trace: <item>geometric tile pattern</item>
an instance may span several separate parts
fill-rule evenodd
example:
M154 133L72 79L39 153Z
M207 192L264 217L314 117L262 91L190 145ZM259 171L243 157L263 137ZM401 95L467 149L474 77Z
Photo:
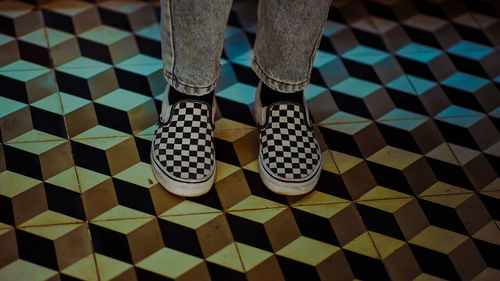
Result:
M235 1L226 30L220 77L216 92L217 106L215 136L217 174L213 189L204 196L188 199L170 194L157 183L151 171L149 152L165 85L161 63L158 1L133 1L29 0L0 2L0 207L0 280L429 280L500 280L500 229L500 6L497 1L435 0L353 0L333 1L312 71L311 84L305 91L324 160L321 177L314 191L304 196L287 197L269 192L258 176L258 131L253 117L255 92L258 80L250 68L256 19L256 1Z

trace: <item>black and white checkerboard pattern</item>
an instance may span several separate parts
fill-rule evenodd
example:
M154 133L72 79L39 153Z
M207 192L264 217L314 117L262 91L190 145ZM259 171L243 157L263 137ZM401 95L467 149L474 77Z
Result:
M311 175L319 163L320 157L320 149L312 130L307 126L303 106L295 103L286 102L288 103L278 103L270 105L266 124L260 133L260 143L262 150L262 162L273 174L273 176L286 179L304 179Z
M167 123L158 123L155 134L153 155L165 169L169 175L182 180L202 180L208 177L212 174L215 163L215 153L213 141L213 129L210 120L211 116L211 112L208 104L198 101L184 100L172 105L172 109L170 119Z

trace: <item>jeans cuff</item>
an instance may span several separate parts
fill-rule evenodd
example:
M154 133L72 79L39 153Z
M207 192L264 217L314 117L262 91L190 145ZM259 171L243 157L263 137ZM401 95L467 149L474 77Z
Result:
M277 91L287 93L291 93L301 91L305 89L309 84L309 79L305 79L307 80L297 83L280 81L276 79L269 76L259 63L255 56L251 64L252 69L262 82L266 84L270 88Z
M199 96L207 94L214 90L216 86L217 80L214 81L214 82L207 86L200 86L190 85L182 82L177 79L167 72L164 72L164 76L167 82L170 86L175 88L178 91L186 94L191 95Z

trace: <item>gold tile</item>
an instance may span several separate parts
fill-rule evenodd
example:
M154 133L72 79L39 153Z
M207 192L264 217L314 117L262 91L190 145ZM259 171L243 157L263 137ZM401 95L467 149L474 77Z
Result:
M395 169L403 170L422 157L421 155L404 150L389 146L387 146L370 156L368 160L386 165Z
M252 171L256 173L260 172L258 170L258 159L255 160L251 162L246 165L243 166L244 169Z
M0 186L0 196L8 198L11 202L12 206L10 211L13 221L8 223L18 225L48 209L45 191L42 182L38 180L6 170L7 171L0 172L0 182L3 182Z
M362 201L372 200L385 199L392 199L407 198L411 198L413 197L404 193L400 192L381 186L377 186L372 189L360 197L356 200L357 202Z
M231 243L217 252L205 259L212 263L240 272L244 272L244 268L240 257L237 249L235 243Z
M488 242L489 243L500 246L500 230L493 220L491 222L486 225L472 236L473 238Z
M374 244L378 251L382 259L385 259L402 247L406 244L404 241L393 238L385 235L370 231L368 231L369 234L372 239Z
M47 9L55 13L63 16L70 17L72 23L76 34L81 33L97 25L101 24L101 20L98 11L97 6L83 1L71 0L72 1L64 0L57 1L52 1L43 6L44 9Z
M415 200L412 198L404 198L400 199L385 199L369 201L365 201L357 202L360 204L364 205L384 211L392 214L413 200Z
M374 245L368 232L364 232L364 233L360 235L356 238L347 244L343 246L343 248L352 252L360 254L369 257L373 259L380 259L380 258Z
M431 196L421 197L426 201L432 202L439 205L447 207L453 210L456 215L462 222L469 234L473 234L491 221L490 215L477 195L473 193L466 193L464 194L455 194Z
M346 259L340 248L335 246L302 236L301 236L277 252L276 255L302 263L313 267L321 280L352 280L353 276Z
M335 151L330 151L330 153L339 170L339 174L343 181L351 198L356 199L377 185L375 180L365 160L350 155Z
M488 268L485 269L472 280L476 281L482 281L499 280L500 278L500 270L488 267Z
M120 205L118 205L95 218L90 222L96 223L116 220L125 219L144 219L147 221L151 220L155 216ZM134 229L133 227L131 228L128 226L124 226L125 228L123 232L124 233ZM139 223L140 225L140 220Z
M416 245L438 253L445 254L457 272L461 279L471 279L485 269L486 265L479 252L471 239L467 236L440 228L434 226L430 226L409 241L410 244Z
M348 203L325 204L317 205L306 205L294 206L294 208L310 213L316 216L322 217L328 219L341 212L346 208L352 204L353 203L348 202Z
M472 193L472 191L449 184L442 182L438 181L423 192L418 196L420 197L438 195L460 194L461 193Z
M322 168L323 170L328 171L335 174L340 174L339 168L337 167L336 163L333 158L331 151L332 150L326 150L322 152L323 165Z
M51 211L47 211L19 227L19 230L36 236L40 238L35 240L33 247L38 247L38 242L41 245L50 244L50 256L54 258L57 263L58 268L65 268L70 265L91 253L92 249L90 234L87 225L82 222L74 222L74 219L65 216ZM56 222L64 223L66 224L52 224ZM26 241L19 241L19 243L26 243ZM74 247L75 243L79 247Z
M88 219L93 219L108 210L118 205L118 202L111 177L80 167L76 167L76 171L81 189L83 205Z
M151 165L143 162L139 162L115 175L114 178L130 183L143 188L149 194L156 214L160 214L182 201L183 199L168 192L160 185L153 174Z
M23 260L17 260L0 269L0 280L15 280L38 281L47 280L51 281L60 280L58 272Z
M73 166L73 161L70 144L67 140L36 130L32 130L7 142L6 145L19 149L37 156L39 160L42 176L45 180Z
M208 269L202 259L168 248L163 248L149 256L142 261L136 264L137 268L143 269L156 274L162 276L177 280L210 280Z
M262 224L264 230L272 248L276 251L300 236L300 232L289 207L267 208L259 208L249 209L240 207L248 206L247 203L257 203L253 206L258 206L259 203L268 203L266 199L249 200L245 199L246 202L241 202L230 208L227 212L240 218L251 221L255 223Z
M312 205L324 204L347 203L352 202L329 194L314 190L313 191L303 196L290 196L287 198L289 203L293 206Z
M28 105L20 102L3 97L0 97L0 131L2 138L3 142L6 142L32 130L33 126L30 109Z
M242 243L236 242L235 244L238 249L239 254L243 263L245 271L250 271L263 262L267 260L273 256L272 253L261 249L250 246Z
M243 200L238 203L230 208L228 211L232 211L259 209L287 207L284 205L276 202L260 197L254 195L250 195Z
M271 208L265 209L247 210L249 209L235 211L229 210L227 211L232 214L258 223L262 223L262 224L267 222L287 209L286 207L281 207L283 208Z
M316 266L329 257L333 255L340 250L340 248L326 243L302 236L301 236L280 250L276 252L277 255L286 257L297 261L303 263L308 264L312 266Z
M467 236L447 230L433 226L429 226L423 231L417 235L412 239L409 242L413 244L445 254L449 254L468 239Z
M415 281L443 281L446 279L439 278L435 276L429 275L431 274L422 273L421 274L417 276L414 280Z
M217 119L214 133L216 138L223 140L232 144L241 165L244 166L258 158L258 137L259 133L256 127L251 126L225 118L222 118L218 120Z
M81 259L60 271L61 273L79 279L92 281L99 280L93 254L90 254L85 257Z
M222 206L224 210L230 208L239 202L251 195L250 187L249 187L242 169L239 167L231 165L221 161L216 161L217 168L216 169L215 188L220 201Z
M45 182L49 183L56 186L62 187L71 191L78 192L79 194L80 190L80 189L75 167L72 167L46 180Z
M136 263L142 260L162 247L163 247L163 243L157 219L154 216L119 205L102 214L91 221L91 224L95 225L110 233L109 238L111 234L124 238L119 241L126 241L130 252L130 256L133 262ZM101 229L96 229L96 231L101 231Z
M14 261L18 258L18 250L17 246L15 229L7 225L0 223L0 249L2 249L0 252L0 268L1 268Z
M96 253L95 255L95 259L97 263L98 272L100 280L117 280L115 281L122 280L137 280L134 269L132 265L112 258L107 256Z
M71 224L74 224L77 228L80 223L84 223L81 220L56 212L50 210L46 210L35 217L19 225L18 227L31 227L35 226L54 225L66 225L71 227Z

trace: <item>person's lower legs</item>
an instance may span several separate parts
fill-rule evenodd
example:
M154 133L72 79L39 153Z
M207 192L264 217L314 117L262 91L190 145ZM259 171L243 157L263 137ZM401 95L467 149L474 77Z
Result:
M258 20L256 38L254 49L254 59L251 67L267 87L280 92L295 92L303 90L309 83L314 56L319 45L324 24L327 18L331 0L260 0L258 11Z
M208 192L214 183L216 173L214 139L214 119L215 115L214 90L218 77L225 29L233 0L162 0L161 7L162 53L165 78L170 85L169 91L164 94L159 121L156 126L151 148L151 165L153 173L160 184L174 194L185 196L197 196Z
M319 143L314 133L307 106L303 93L304 88L309 84L314 57L319 44L324 24L326 20L331 0L260 0L258 11L258 23L252 68L263 83L259 84L254 103L256 116L256 120L260 128L259 139L259 173L263 183L271 190L282 195L299 195L304 194L312 190L318 181L321 173L322 159Z
M162 58L165 78L170 85L180 92L191 95L204 95L214 90L218 77L223 46L224 32L233 0L185 0L181 1L161 0L161 6Z

